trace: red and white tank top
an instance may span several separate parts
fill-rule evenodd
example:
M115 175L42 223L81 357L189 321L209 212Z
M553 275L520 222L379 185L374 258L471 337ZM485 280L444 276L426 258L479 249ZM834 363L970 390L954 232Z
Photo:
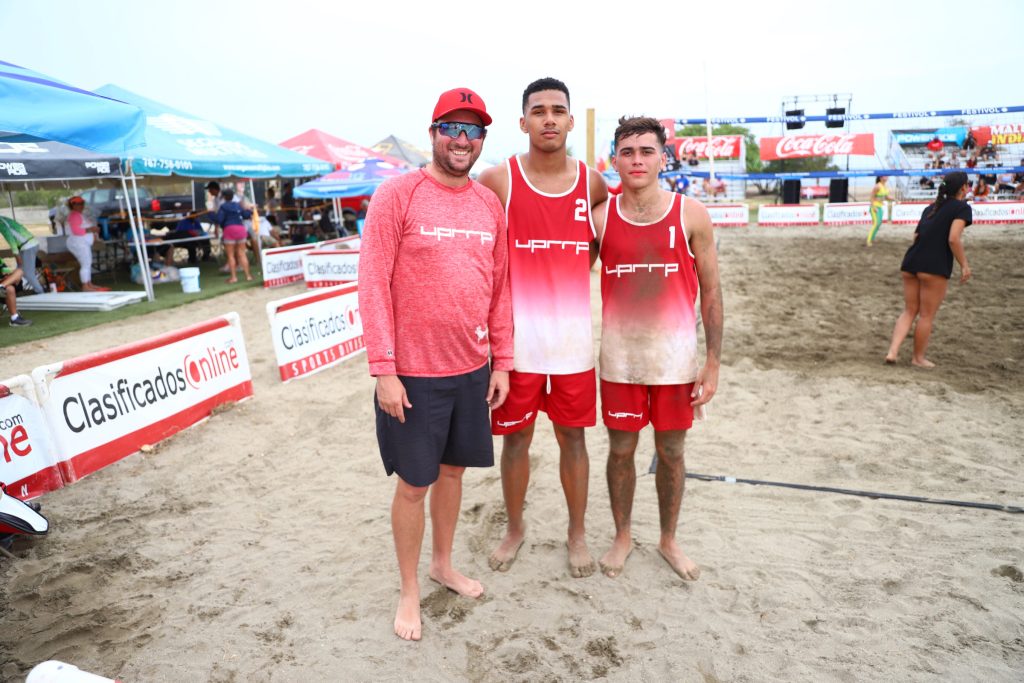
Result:
M594 363L590 294L589 246L595 235L590 203L589 176L586 165L578 160L576 180L566 192L559 194L545 193L534 187L524 173L518 157L513 156L506 163L509 180L506 213L508 228L510 285L514 328L514 367L516 371L543 374L570 374L593 369Z
M698 370L695 304L698 291L695 263L683 218L684 196L675 194L666 213L653 223L636 223L623 216L619 209L619 196L610 197L605 230L601 242L602 336L600 354L600 375L603 380L618 383L656 385L686 384L695 381Z

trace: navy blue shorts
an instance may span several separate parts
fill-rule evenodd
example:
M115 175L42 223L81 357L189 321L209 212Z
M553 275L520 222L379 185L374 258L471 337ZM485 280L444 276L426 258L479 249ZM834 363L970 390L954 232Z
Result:
M494 465L493 441L491 436L489 408L486 399L490 376L489 366L485 365L479 369L465 374L446 377L415 377L399 376L412 407L404 409L405 422L401 423L380 409L375 394L373 400L376 416L376 430L381 457L387 474L397 473L406 483L416 487L429 486L438 479L441 464L462 467L489 467Z

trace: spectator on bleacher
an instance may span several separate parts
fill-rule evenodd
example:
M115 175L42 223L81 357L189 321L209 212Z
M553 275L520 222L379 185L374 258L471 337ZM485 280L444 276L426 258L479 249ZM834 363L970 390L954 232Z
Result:
M973 151L976 150L977 144L973 131L969 130L968 131L963 144L963 150L966 152L971 152L973 156Z
M687 164L692 167L699 165L699 160L695 152L690 152L687 157Z
M711 200L720 195L724 195L726 190L726 184L723 180L716 178L714 179L708 178L703 181L705 195Z
M979 176L978 182L975 185L973 191L973 196L976 201L988 201L989 196L991 193L991 189L984 176Z
M1013 193L1016 189L1016 184L1014 181L1014 173L1002 173L997 176L996 191L998 193Z
M940 162L944 148L944 144L937 134L927 143L926 148L930 153L934 162ZM934 166L935 168L939 168L941 166Z
M977 154L973 154L965 161L965 167L974 169L977 165Z
M953 168L960 168L961 161L959 149L954 146L950 154L949 162L949 166Z
M936 188L934 182L931 177L926 176L922 176L919 181L919 185L922 190L932 190Z
M980 157L983 159L993 161L998 161L998 152L990 139L980 151Z

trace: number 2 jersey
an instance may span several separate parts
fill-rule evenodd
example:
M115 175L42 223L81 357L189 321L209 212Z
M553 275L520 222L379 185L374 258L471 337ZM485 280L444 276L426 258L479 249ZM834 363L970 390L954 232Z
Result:
M567 192L556 194L543 192L534 187L524 173L518 157L513 155L506 163L509 181L505 210L508 224L509 270L514 330L514 369L519 372L562 375L582 372L594 368L591 310L589 244L595 237L590 200L589 174L585 164L578 160L576 180Z
M600 354L600 378L615 383L655 385L689 384L695 381L698 371L695 305L698 287L694 256L690 250L683 216L684 196L675 194L666 214L653 223L636 223L621 215L617 195L609 198L606 225L601 241L602 336Z

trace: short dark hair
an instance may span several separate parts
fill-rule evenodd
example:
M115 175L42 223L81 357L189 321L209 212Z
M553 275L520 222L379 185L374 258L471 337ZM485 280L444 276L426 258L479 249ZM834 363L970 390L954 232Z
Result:
M221 192L222 199L226 202L229 202L233 200L235 194L232 189L226 189Z
M209 191L213 190L219 193L221 188L219 183L215 181L211 181L207 183L205 190Z
M544 77L529 84L523 92L522 101L522 109L525 113L529 96L534 93L549 90L554 90L559 91L565 94L568 106L570 99L569 91L566 85L560 80L550 77Z
M652 117L642 116L629 117L623 116L618 121L619 124L615 131L614 136L615 148L617 148L619 141L627 137L649 133L655 134L662 148L666 143L666 134L665 129L661 122Z

